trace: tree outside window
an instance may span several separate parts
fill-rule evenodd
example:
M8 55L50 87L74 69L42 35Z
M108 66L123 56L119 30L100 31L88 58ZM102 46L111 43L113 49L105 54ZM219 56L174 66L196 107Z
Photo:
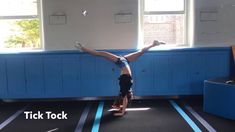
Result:
M39 20L37 19L33 19L29 20L17 20L12 24L12 28L11 31L15 33L14 34L9 36L5 42L5 46L3 47L10 48L38 48L42 47L40 45L39 28Z
M40 7L40 0L8 0L6 1L0 1L0 29L1 27L0 34L1 34L0 39L0 49L40 49L42 48L40 38L40 19L38 12L40 12L38 7Z

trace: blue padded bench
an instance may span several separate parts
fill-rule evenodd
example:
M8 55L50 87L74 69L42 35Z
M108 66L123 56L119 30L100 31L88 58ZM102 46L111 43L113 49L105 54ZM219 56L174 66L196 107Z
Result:
M208 80L204 81L204 95L203 93L204 99L204 104L203 108L205 112L209 113L223 117L230 119L235 120L235 82L225 83L231 78L215 78L217 79Z

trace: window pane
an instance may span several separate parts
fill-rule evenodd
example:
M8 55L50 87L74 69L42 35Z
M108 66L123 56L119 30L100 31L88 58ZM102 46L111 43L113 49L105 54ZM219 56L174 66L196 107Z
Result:
M144 6L145 4L144 11L184 11L184 0L145 0Z
M164 41L168 44L175 44L180 45L184 44L184 15L180 14L181 15L144 15L144 28L143 26L144 34L144 44L147 45L151 43L152 43L153 40L157 40Z
M29 15L37 15L37 0L1 0L0 3L0 16L19 16L24 15L22 16Z
M41 48L40 42L39 29L39 19L12 19L8 20L5 19L1 20L0 21L0 29L1 27L0 34L0 48L27 48L34 49Z

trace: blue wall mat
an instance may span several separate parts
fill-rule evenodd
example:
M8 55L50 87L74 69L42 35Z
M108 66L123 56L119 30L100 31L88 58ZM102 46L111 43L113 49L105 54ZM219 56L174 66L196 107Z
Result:
M155 60L153 54L148 54L148 53L143 56L142 56L135 61L132 66L133 72L135 76L134 80L134 84L135 84L133 88L134 89L134 93L136 96L147 95L155 95L156 91L155 93L156 90L154 86L155 77L154 76L154 67L155 69L154 62Z
M38 98L43 96L45 92L44 85L44 80L43 73L44 75L43 66L43 58L40 56L28 56L26 57L25 58L25 67L26 85L26 89L27 97L32 98Z
M63 92L62 81L62 55L45 55L43 59L44 59L44 72L45 90L45 97L60 97L62 96L64 91Z
M96 78L96 91L99 91L99 93L95 93L99 96L104 96L108 95L112 96L116 96L119 92L118 78L120 74L120 70L119 69L114 63L103 58L97 57L96 58L96 68L95 72Z
M96 74L96 57L90 55L84 54L82 55L81 56L81 63L80 67L81 69L80 73L81 81L81 87L82 97L91 96L97 96L95 95L99 94L99 88L97 87L97 83L96 79L99 77Z
M206 79L209 79L217 77L224 77L229 75L229 68L225 68L230 65L229 55L228 52L214 52L212 53L208 53L205 55L206 61Z
M77 55L64 55L62 58L62 75L63 83L62 81L63 87L63 96L66 97L77 97L82 95L81 87L80 76L80 69L81 61L79 56Z
M203 91L202 86L203 88L203 80L207 79L206 78L205 76L206 72L206 69L205 64L206 66L205 54L198 52L191 54L190 57L189 70L190 68L189 73L189 75L192 75L189 77L190 81L190 89L189 93L197 94L201 94Z
M6 69L5 62L4 58L0 57L0 98L5 97L6 96L7 84L6 73Z
M0 98L51 98L74 97L93 97L114 96L118 94L119 90L118 79L120 72L118 67L112 62L100 57L97 57L75 51L43 51L45 52L19 53L0 54ZM216 47L214 48L192 48L169 50L148 51L148 52L130 64L132 68L134 83L133 88L135 96L176 95L197 95L203 94L203 81L210 78L229 76L231 63L231 47ZM109 50L116 54L127 54L134 51L124 50Z
M172 85L171 92L174 94L185 94L189 93L188 90L189 89L190 89L189 73L189 69L190 59L188 55L190 53L185 53L179 54L175 53L177 54L172 54L170 58L170 69L171 78L170 78Z
M25 67L24 56L10 55L11 56L7 57L7 72L8 94L7 96L11 98L11 97L15 98L13 97L25 97L27 91L26 90L26 86L25 71Z
M170 71L169 73L170 65L170 55L164 54L156 54L155 57L156 58L154 66L155 79L154 80L154 86L156 90L156 95L170 95L172 94L170 90L168 89L171 89L172 85L172 83L170 79Z

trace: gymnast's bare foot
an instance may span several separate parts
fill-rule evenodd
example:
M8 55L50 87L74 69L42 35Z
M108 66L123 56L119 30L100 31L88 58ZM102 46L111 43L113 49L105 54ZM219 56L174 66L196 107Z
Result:
M152 45L155 46L163 45L167 43L164 42L161 42L157 40L154 40Z
M81 53L83 51L82 48L83 47L82 44L77 41L75 41L75 43L74 47L77 48Z

